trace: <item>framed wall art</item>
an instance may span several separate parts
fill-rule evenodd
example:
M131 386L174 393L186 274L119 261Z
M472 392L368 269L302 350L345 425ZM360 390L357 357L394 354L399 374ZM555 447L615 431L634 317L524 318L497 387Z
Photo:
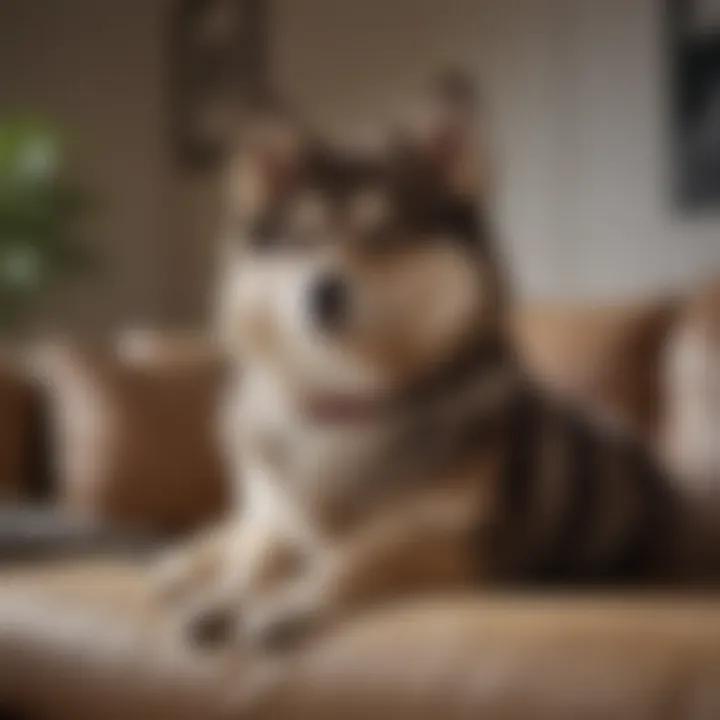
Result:
M204 171L216 167L222 160L239 104L262 92L266 83L267 61L267 9L265 0L174 0L170 22L169 50L170 94L170 123L173 153L178 162L188 169Z
M671 88L670 97L673 116L673 128L675 185L681 206L686 210L720 208L720 0L668 0L668 20L671 63Z

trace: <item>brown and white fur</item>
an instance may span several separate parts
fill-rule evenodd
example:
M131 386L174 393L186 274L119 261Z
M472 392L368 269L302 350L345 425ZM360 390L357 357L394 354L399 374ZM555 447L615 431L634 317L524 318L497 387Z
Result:
M593 424L534 388L517 365L507 336L506 293L484 210L474 133L474 98L465 78L449 75L438 86L424 118L381 151L350 152L316 140L282 114L271 113L250 132L231 172L231 204L222 306L223 335L242 373L226 402L225 433L237 474L237 517L175 557L166 570L190 610L192 632L205 639L230 629L262 642L274 641L334 620L362 607L406 593L422 593L501 582L638 580L655 574L681 546L679 508L663 479L633 442Z

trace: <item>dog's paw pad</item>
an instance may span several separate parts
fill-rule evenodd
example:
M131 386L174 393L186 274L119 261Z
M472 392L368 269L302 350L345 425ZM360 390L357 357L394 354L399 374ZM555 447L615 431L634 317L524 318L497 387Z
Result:
M185 628L186 635L191 644L202 649L215 649L229 644L237 638L238 628L238 619L235 613L227 608L214 608L197 612L187 620Z

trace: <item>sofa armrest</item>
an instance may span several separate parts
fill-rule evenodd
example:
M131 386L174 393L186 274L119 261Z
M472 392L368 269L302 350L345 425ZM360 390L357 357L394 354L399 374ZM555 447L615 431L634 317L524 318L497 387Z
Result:
M31 491L32 480L29 463L36 406L35 398L31 385L14 358L0 349L0 502L26 497Z

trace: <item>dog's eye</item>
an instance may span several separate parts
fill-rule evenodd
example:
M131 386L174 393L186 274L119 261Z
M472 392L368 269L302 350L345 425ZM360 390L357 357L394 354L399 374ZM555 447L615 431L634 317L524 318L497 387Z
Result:
M275 218L269 217L259 219L250 229L249 236L249 243L252 248L261 251L265 251L279 248L285 244L283 229Z

